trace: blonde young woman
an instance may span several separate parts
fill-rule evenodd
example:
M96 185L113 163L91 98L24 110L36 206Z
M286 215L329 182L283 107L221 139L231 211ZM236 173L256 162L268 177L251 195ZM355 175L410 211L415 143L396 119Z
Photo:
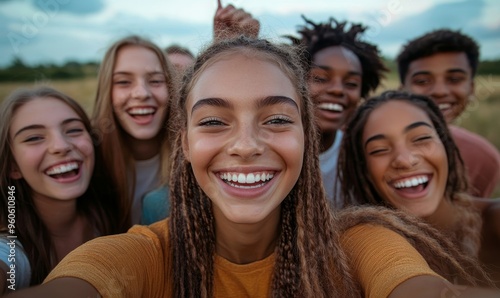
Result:
M177 111L175 145L171 188L172 210L171 217L150 226L135 226L127 234L97 239L71 254L47 278L44 285L12 296L83 297L255 297L395 297L435 296L448 291L460 291L462 297L494 297L498 292L474 288L459 288L445 279L461 278L462 282L473 285L475 281L469 273L481 272L477 265L460 255L456 249L425 225L418 226L409 217L386 210L371 209L350 211L338 219L329 208L321 183L318 156L317 136L304 75L296 55L287 47L276 46L266 41L242 38L215 43L200 55L185 82Z
M93 126L98 130L101 144L101 149L106 165L111 171L111 178L117 186L120 197L129 204L130 210L127 215L131 218L131 223L135 224L141 221L142 204L144 197L147 193L167 184L170 164L169 157L171 140L168 133L167 123L170 109L170 100L176 98L176 91L173 69L161 49L151 42L138 36L130 36L115 42L107 51L101 64L98 79L98 87L92 119ZM169 194L166 190L159 190L160 195Z

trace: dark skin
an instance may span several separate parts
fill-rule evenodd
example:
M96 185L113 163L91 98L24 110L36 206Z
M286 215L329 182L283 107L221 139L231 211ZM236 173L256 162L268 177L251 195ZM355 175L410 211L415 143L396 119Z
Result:
M500 247L500 199L475 199L474 202L475 207L482 213L483 223L481 235L482 240L481 244L481 248L479 252L479 258L482 264L483 263L498 287L500 287L500 255L498 251Z

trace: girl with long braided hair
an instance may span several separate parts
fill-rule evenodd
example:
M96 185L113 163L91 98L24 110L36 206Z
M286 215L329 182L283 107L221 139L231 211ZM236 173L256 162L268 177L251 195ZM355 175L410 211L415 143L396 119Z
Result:
M289 46L279 46L263 40L241 37L214 44L201 53L185 78L172 127L176 133L171 178L171 214L169 218L149 226L135 226L125 234L97 239L71 254L55 269L40 288L24 293L55 296L69 294L78 298L99 295L106 297L386 297L409 296L424 285L427 296L457 287L447 281L457 279L472 286L476 283L469 272L483 272L472 260L461 256L451 243L439 237L436 231L403 214L388 210L381 212L377 208L349 211L338 218L329 207L322 187L317 156L317 133L304 75L296 54ZM494 295L489 290L468 288L469 295Z

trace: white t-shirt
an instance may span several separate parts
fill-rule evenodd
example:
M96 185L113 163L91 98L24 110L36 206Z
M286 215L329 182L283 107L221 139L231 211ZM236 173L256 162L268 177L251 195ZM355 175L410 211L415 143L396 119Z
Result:
M343 206L343 201L340 194L340 190L338 188L334 197L334 187L337 180L337 167L338 159L341 143L343 137L343 133L341 130L337 130L334 142L331 147L324 152L319 155L319 159L321 172L324 186L327 198L337 207Z
M136 180L135 189L133 198L131 220L132 218L132 224L139 224L141 219L142 211L142 201L146 193L147 193L159 187L160 181L160 155L153 156L153 158L146 160L135 161Z
M0 234L0 261L5 263L10 270L10 266L14 264L15 276L15 284L14 289L19 289L28 287L30 283L31 277L31 269L29 261L21 243L17 239L13 238L7 238L7 234ZM7 287L13 285L8 281L5 282ZM11 247L14 248L15 254L11 254ZM10 279L10 275L7 271L7 279Z

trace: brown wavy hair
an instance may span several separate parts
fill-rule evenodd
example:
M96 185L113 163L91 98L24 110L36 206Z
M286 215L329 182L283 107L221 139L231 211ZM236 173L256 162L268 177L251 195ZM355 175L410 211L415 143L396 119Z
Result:
M24 247L32 270L31 285L35 285L41 283L50 271L56 264L55 250L48 230L39 215L32 198L31 187L24 179L11 179L10 174L15 163L11 148L11 140L9 136L9 131L12 120L17 110L25 104L34 100L45 100L49 98L55 98L66 104L75 111L82 121L87 131L92 135L92 130L88 116L78 103L68 96L54 89L44 86L31 89L19 89L10 94L2 103L0 110L0 184L4 190L9 186L15 186L16 219L15 234ZM90 223L95 231L100 235L106 235L124 232L126 227L121 226L121 213L122 207L113 186L98 150L98 146L94 141L95 161L92 176L88 189L82 196L77 199L77 209ZM0 197L0 232L4 232L8 224L7 217L8 191L2 191Z
M382 197L368 177L368 171L362 139L364 128L371 113L384 104L391 101L404 101L425 112L430 119L445 149L448 165L448 173L444 197L452 202L461 219L459 224L451 230L451 235L464 251L474 256L478 254L480 243L480 234L482 222L480 214L472 206L471 199L466 193L468 189L468 183L462 158L443 117L437 105L428 97L401 91L386 91L379 96L371 98L359 107L346 127L343 141L339 155L338 170L340 183L345 206L363 204L392 207L386 199Z

